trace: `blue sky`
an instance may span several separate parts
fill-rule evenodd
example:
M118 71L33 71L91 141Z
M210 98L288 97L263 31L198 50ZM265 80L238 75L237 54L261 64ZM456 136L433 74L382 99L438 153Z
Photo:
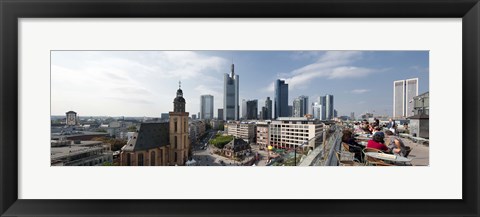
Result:
M195 115L199 110L200 94L214 94L215 108L215 116L218 108L222 108L223 74L229 72L232 61L235 65L235 73L240 76L240 99L259 99L259 107L264 105L265 98L269 96L273 99L273 82L277 79L285 79L289 85L289 104L292 104L294 98L303 95L309 96L310 104L320 95L333 94L335 98L335 107L340 115L348 115L353 111L357 116L366 112L391 115L393 104L393 80L419 78L419 94L429 90L429 56L428 51L52 51L52 115L63 115L66 111L73 110L84 116L104 115L115 116L140 116L157 117L173 108L173 100L180 79L187 104L187 111Z

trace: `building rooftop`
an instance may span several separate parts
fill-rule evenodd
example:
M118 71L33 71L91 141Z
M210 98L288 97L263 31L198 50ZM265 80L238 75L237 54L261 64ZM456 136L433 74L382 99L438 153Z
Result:
M140 127L136 136L134 135L132 139L130 139L123 149L125 151L131 151L146 150L159 147L165 146L169 144L169 123L141 123Z
M80 144L70 143L67 146L51 147L51 159L54 160L64 158L70 156L89 152L97 150L103 149L103 143L100 141L80 141Z

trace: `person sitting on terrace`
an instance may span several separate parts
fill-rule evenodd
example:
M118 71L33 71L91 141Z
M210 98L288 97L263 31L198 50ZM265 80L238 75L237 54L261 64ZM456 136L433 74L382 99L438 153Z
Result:
M374 134L378 132L381 132L381 128L378 126L374 127L372 130L372 134Z
M385 136L383 132L378 132L374 134L372 140L369 140L367 144L367 148L372 148L382 150L380 151L388 152L389 149L388 148L385 144L384 137L385 139Z
M345 130L343 131L342 142L346 143L349 147L349 151L355 154L355 158L361 160L359 159L363 159L362 156L362 149L364 149L366 147L362 145L358 143L357 143L353 137L353 133L349 130Z
M396 128L397 128L396 124L394 120L390 118L387 126L388 130L392 131L395 135L396 132Z
M386 139L386 144L388 144L389 152L393 153L392 154L400 156L405 157L407 152L407 149L402 140L394 135L391 131L387 131L385 132L386 136L387 140Z

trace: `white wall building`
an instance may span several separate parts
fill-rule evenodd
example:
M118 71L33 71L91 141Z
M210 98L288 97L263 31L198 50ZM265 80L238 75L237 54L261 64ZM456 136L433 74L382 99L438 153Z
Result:
M289 149L298 147L304 144L303 148L309 147L313 149L319 145L313 138L317 135L319 135L322 133L324 124L317 120L310 120L304 117L305 118L279 118L275 120L270 124L269 133L270 137L269 144L277 148L282 148Z

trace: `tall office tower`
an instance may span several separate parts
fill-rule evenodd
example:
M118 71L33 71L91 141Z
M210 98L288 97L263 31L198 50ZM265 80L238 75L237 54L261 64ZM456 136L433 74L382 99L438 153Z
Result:
M288 84L286 84L284 80L277 79L275 83L275 92L274 101L275 118L282 117L287 117L289 116L288 97Z
M271 101L270 97L266 97L268 98L265 101L265 105L266 111L264 113L264 120L268 120L272 119L272 99Z
M355 113L353 112L351 112L350 117L351 120L355 120Z
M325 111L325 107L318 102L316 102L313 104L312 111L313 115L315 119L321 120L325 120L325 115L324 117Z
M418 96L418 78L413 78L411 79L394 81L393 86L393 117L398 118L403 118L408 117L413 115L413 107L414 109L413 101L413 97Z
M406 80L406 86L405 91L406 91L405 95L406 112L405 116L408 117L413 116L414 114L414 97L418 96L418 78L412 78Z
M308 97L306 96L299 96L298 98L294 99L293 104L293 117L304 117L304 115L308 114Z
M300 114L300 109L301 105L300 100L299 98L295 98L293 102L293 117L301 117Z
M269 118L269 112L267 107L263 106L261 112L260 118L263 120L269 120L271 119L271 115Z
M224 119L223 116L224 118L223 113L224 115L223 109L218 109L217 116L218 116L217 119L219 120L223 120Z
M304 115L308 114L308 96L302 96L304 95L297 97L297 105L295 105L295 100L294 103L293 107L294 111L294 117L304 117Z
M326 120L326 112L327 114L326 109L326 96L319 96L317 101L319 105L320 107L321 105L321 108L319 116L319 120Z
M329 120L333 119L334 115L334 96L332 95L326 95L326 119Z
M334 109L334 113L333 117L335 118L338 117L338 113L337 110Z
M258 119L258 100L249 100L247 101L246 102L246 119L249 120L254 120Z
M285 117L293 117L293 106L292 105L288 105L288 116Z
M241 117L239 118L243 119L247 119L247 100L243 99L242 100L241 113Z
M232 64L231 67L231 71L230 75L226 73L224 76L224 87L223 116L224 120L238 120L239 118L239 76L234 74L234 64Z
M214 97L211 95L201 95L200 98L201 103L200 110L200 114L199 118L205 120L213 119L214 115L213 113L214 111Z
M405 80L397 80L399 81L394 81L393 88L393 98L394 96L393 103L393 117L397 118L404 117L405 115Z

